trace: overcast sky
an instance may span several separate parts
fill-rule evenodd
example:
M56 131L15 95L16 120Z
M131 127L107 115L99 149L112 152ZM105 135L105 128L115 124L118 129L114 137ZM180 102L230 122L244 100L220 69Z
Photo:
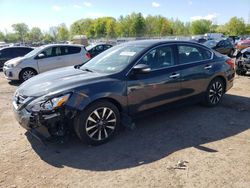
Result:
M183 21L190 21L203 18L211 20L218 24L226 23L232 16L242 17L246 22L250 21L250 0L152 0L92 0L84 1L80 0L0 0L0 31L11 31L11 25L15 23L23 22L27 24L30 28L35 26L39 27L44 31L48 30L49 27L58 25L64 22L68 26L78 19L85 18L95 18L105 16L111 16L117 18L121 15L126 15L135 12L141 12L144 16L151 15L157 15L159 14L168 18L178 18Z

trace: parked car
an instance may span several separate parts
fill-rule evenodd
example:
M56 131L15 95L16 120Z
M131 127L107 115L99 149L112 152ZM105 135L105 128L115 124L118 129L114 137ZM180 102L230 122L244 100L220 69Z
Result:
M224 40L225 39L221 40L209 40L204 43L203 44L208 47L215 50L220 53L232 57L234 53L234 45L228 40Z
M137 41L124 43L113 47L102 53L80 66L73 66L41 74L25 82L16 90L13 100L14 112L17 119L21 126L35 134L39 132L40 138L57 137L64 137L70 131L74 130L79 138L89 144L97 145L105 142L112 138L118 130L121 124L128 126L132 126L133 118L138 114L167 104L173 107L176 102L185 101L201 101L209 107L213 107L219 104L222 98L224 93L232 87L235 73L233 61L229 58L214 51L198 43L179 41L145 40L147 41Z
M112 45L103 43L99 43L97 44L92 44L86 47L87 50L89 54L89 57L92 58L106 50L112 47Z
M247 48L242 50L237 54L236 59L236 73L239 75L244 75L248 72L246 71L250 71L250 47Z
M227 40L229 40L235 45L240 38L241 37L237 36L231 35L232 36L228 36Z
M195 42L200 43L202 44L206 42L208 40L204 38L195 38L190 40L191 42Z
M2 69L5 62L9 60L17 57L21 57L25 55L33 50L33 48L27 47L8 47L0 49L0 69Z
M250 40L246 39L247 40L242 40L237 43L236 48L239 52L240 51L246 48L250 47Z
M87 52L84 46L80 45L56 44L49 44L51 45L46 45L39 47L27 54L23 57L16 58L8 61L4 64L3 70L6 78L10 80L19 80L24 81L40 73L50 70L62 67L81 64L87 61L90 58L87 56Z

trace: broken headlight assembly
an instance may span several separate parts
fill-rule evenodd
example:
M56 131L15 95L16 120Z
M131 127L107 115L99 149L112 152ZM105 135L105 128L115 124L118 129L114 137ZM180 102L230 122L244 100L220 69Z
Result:
M36 99L29 104L27 105L26 109L29 111L35 112L44 111L51 111L59 108L63 106L68 100L70 96L70 94L65 94L60 96L51 98L46 100L47 99L41 98L42 97Z

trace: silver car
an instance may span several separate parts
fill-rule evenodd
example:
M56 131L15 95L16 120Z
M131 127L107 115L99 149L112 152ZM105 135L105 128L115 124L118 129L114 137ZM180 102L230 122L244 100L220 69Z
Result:
M24 81L40 73L50 70L63 67L77 65L82 64L89 59L88 53L83 45L56 44L51 44L49 45L45 45L37 48L27 54L23 57L18 57L10 60L5 63L3 69L4 74L7 79L12 80L19 80Z

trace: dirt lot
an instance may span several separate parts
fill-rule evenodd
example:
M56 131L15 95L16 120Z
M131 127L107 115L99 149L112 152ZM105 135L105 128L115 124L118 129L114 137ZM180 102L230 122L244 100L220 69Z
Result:
M110 143L97 147L84 146L78 139L72 138L67 144L53 144L45 146L28 136L15 120L11 108L11 98L17 84L10 84L0 71L0 187L243 187L250 187L250 77L236 77L234 86L224 98L223 102L217 108L206 108L199 105L194 105L174 110L165 111L137 121L135 130L123 130ZM186 168L178 169L176 165L180 160L187 161Z

